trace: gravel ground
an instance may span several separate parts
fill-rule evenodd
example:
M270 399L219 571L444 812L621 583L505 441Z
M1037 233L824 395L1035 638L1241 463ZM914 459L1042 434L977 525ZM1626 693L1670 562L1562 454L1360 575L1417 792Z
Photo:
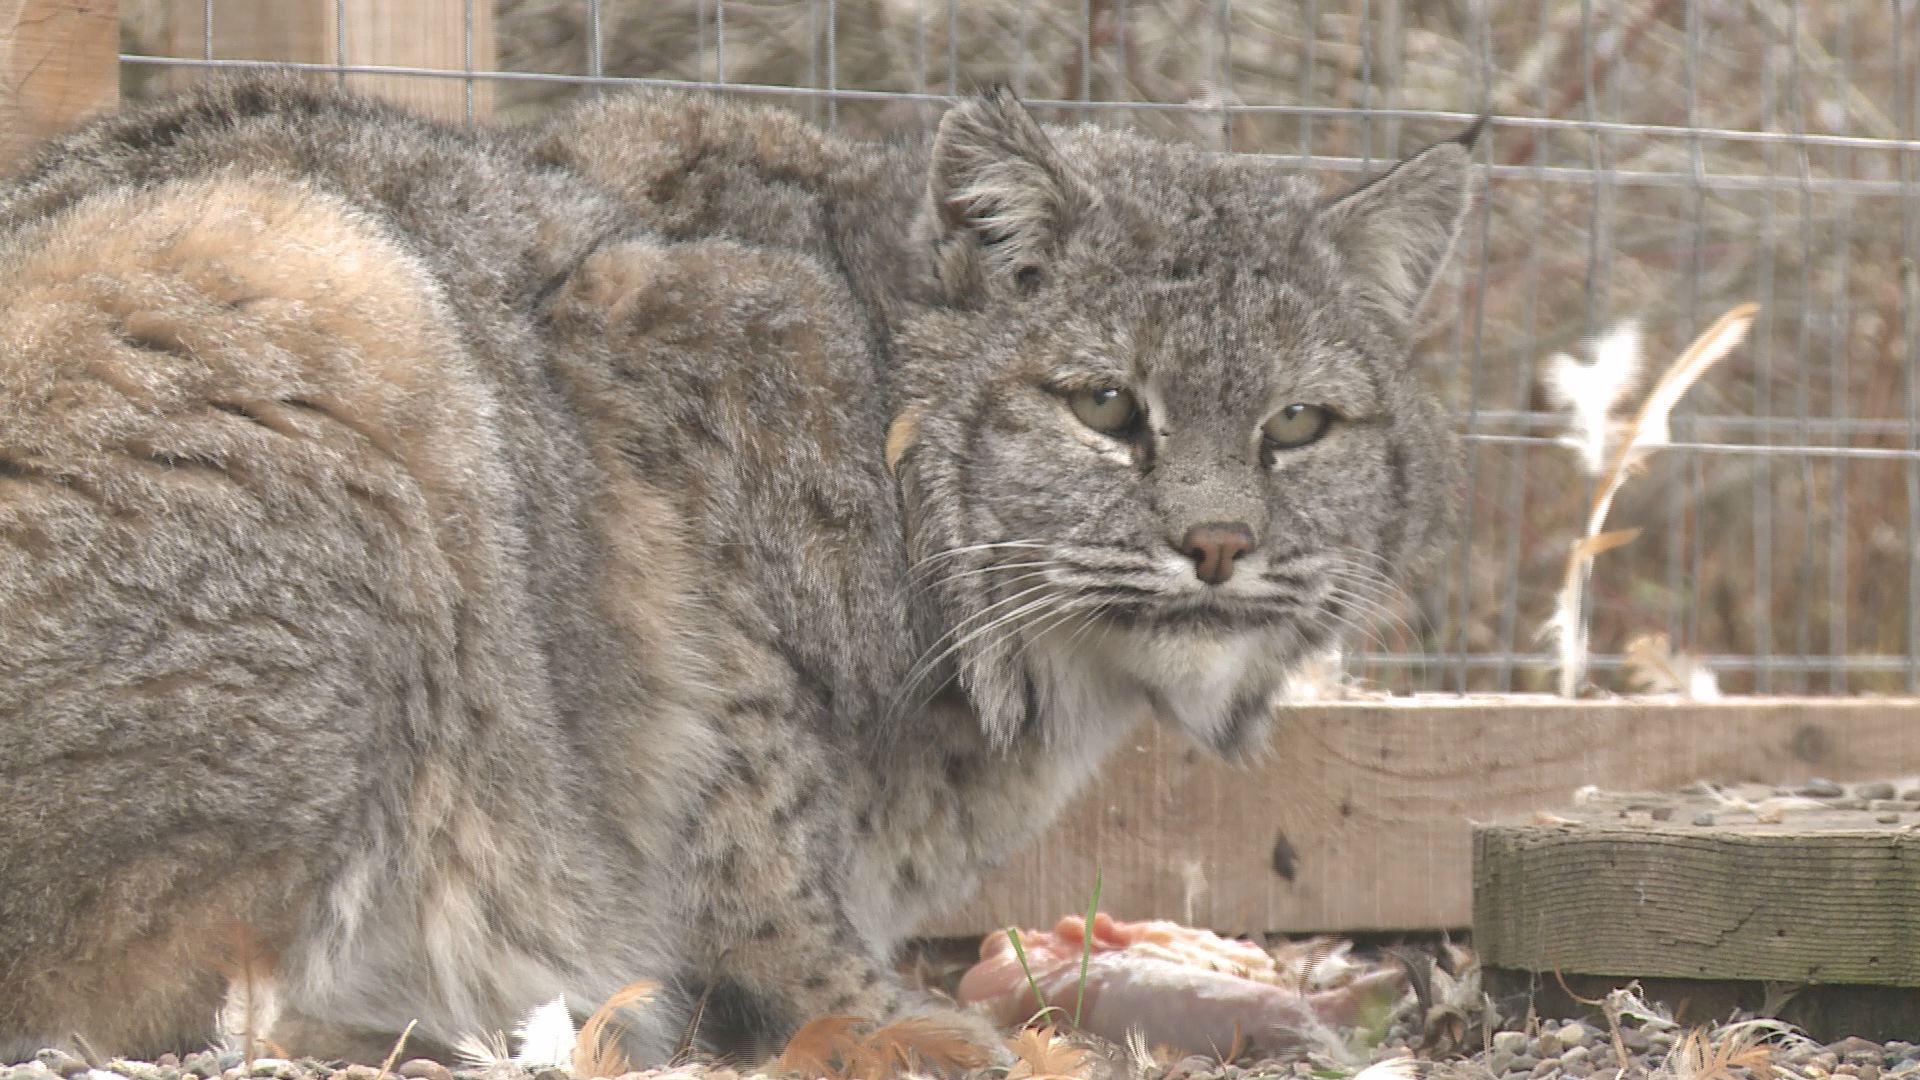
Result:
M1437 1058L1422 1070L1441 1080L1549 1080L1600 1077L1611 1080L1620 1064L1610 1032L1584 1022L1546 1020L1533 1035L1520 1031L1496 1031L1478 1053ZM315 1061L257 1058L249 1064L236 1052L209 1052L178 1058L168 1055L155 1062L107 1061L99 1069L58 1050L47 1050L28 1062L0 1069L0 1080L317 1080L382 1080L378 1068L364 1065L334 1066ZM1826 1045L1790 1037L1770 1043L1771 1076L1806 1080L1920 1080L1920 1046L1905 1042L1876 1043L1851 1037ZM1088 1077L1147 1076L1178 1080L1255 1080L1262 1077L1297 1077L1303 1080L1330 1080L1351 1074L1354 1067L1321 1060L1223 1063L1210 1057L1192 1056L1146 1070L1133 1067L1123 1049L1110 1047L1107 1053L1091 1055ZM1625 1077L1655 1080L1766 1080L1768 1069L1737 1066L1721 1073L1669 1059L1682 1034L1678 1029L1623 1026L1620 1036L1629 1058ZM535 1071L502 1064L474 1070L425 1059L411 1059L393 1070L404 1080L574 1080L560 1069ZM694 1066L635 1074L630 1077L738 1080L734 1070ZM1407 1053L1390 1039L1380 1056L1391 1057ZM978 1076L999 1077L1001 1070L985 1070Z

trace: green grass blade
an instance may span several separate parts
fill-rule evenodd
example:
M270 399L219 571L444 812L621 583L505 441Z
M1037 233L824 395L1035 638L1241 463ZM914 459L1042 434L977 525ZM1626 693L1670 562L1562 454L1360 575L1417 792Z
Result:
M1040 1011L1038 1015L1044 1015L1053 1010L1047 1004L1032 972L1017 929L1009 926L1005 931L1011 944L1016 957L1038 1006Z
M1076 1003L1073 1020L1076 1028L1080 1028L1089 967L1094 920L1098 911L1102 882L1101 868L1096 867L1096 877L1086 916L1083 937L1083 943L1078 986L1076 992Z

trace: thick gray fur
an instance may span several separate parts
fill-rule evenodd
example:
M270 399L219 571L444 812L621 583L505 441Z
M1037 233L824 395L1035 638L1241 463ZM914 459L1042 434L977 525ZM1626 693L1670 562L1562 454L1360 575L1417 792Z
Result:
M764 1049L811 1015L892 1017L934 1007L903 989L888 964L901 938L1041 830L1135 724L1155 719L1234 759L1260 748L1283 676L1437 551L1454 494L1457 449L1438 406L1407 368L1402 339L1456 235L1470 195L1468 150L1444 142L1346 198L1326 200L1275 163L1168 146L1096 128L1045 130L1006 94L959 103L928 140L888 147L850 143L777 111L697 96L601 98L534 132L464 132L286 81L229 82L102 121L45 148L0 195L0 988L0 1059L80 1035L103 1053L147 1054L204 1043L222 1002L221 943L253 942L273 980L269 1036L290 1052L378 1057L410 1018L428 1044L507 1027L556 993L583 1010L639 978L662 984L627 1041L640 1059L664 1060L697 1014L704 1045ZM1244 521L1258 542L1224 585L1204 585L1177 546L1190 525ZM1094 385L1130 389L1148 410L1137 437L1103 436L1075 417L1070 392ZM1269 453L1261 424L1294 403L1332 407L1342 418L1318 443Z

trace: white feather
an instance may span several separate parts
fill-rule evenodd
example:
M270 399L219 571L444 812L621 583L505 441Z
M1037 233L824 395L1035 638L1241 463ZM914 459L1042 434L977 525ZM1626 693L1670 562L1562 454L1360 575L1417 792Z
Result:
M549 1068L570 1069L578 1035L563 995L532 1010L514 1031L520 1047L514 1059L522 1066L534 1070Z
M1588 474L1598 475L1608 461L1612 438L1612 412L1638 383L1643 362L1640 327L1637 321L1628 318L1591 345L1592 362L1583 362L1563 352L1551 357L1543 379L1550 401L1570 412L1571 429L1560 441L1577 451Z
M1350 1080L1413 1080L1421 1073L1424 1063L1413 1057L1399 1057L1380 1061L1368 1066L1353 1076Z
M451 1048L463 1064L477 1068L489 1068L514 1063L504 1032L495 1031L483 1036L472 1033L464 1034L454 1041Z

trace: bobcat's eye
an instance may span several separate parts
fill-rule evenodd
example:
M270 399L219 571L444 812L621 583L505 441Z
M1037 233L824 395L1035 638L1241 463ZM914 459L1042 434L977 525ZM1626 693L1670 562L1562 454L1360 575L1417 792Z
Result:
M1080 420L1094 430L1116 437L1126 437L1138 426L1141 416L1135 395L1123 389L1104 387L1073 392L1069 399L1072 410Z
M1315 405L1293 404L1286 407L1267 420L1262 429L1263 440L1267 448L1274 450L1294 449L1311 443L1322 437L1331 426L1332 416L1327 409Z

